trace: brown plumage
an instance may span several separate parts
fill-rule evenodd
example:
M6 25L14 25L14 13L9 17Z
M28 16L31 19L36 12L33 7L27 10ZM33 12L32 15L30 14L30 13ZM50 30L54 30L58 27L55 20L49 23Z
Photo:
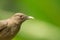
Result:
M22 13L17 13L15 14L11 17L5 20L0 20L0 40L12 40L12 38L16 35L20 28L22 23L26 20L32 18L30 15L29 17Z

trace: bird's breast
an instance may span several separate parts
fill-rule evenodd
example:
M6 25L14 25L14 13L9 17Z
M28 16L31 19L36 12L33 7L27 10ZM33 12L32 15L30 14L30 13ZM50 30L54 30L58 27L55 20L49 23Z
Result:
M6 27L6 28L3 29L0 33L0 39L4 40L2 39L6 40L5 39L7 40L8 38L8 40L13 38L18 32L20 28L21 24L18 23L18 24L14 22L11 22L9 21Z
M16 35L18 32L20 28L20 25L18 24L14 24L10 25L5 29L4 30L3 32L5 33L1 33L2 35L0 36L4 35L4 38L8 39L8 38L12 39L15 35L16 37Z

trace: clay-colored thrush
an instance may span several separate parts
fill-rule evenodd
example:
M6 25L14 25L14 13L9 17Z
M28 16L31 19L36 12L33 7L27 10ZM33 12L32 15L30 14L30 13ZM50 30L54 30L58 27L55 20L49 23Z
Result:
M20 28L22 23L26 20L29 19L33 18L33 17L25 15L26 14L21 13L17 13L15 14L11 17L5 20L0 20L0 40L12 40L12 37L13 39L15 35L16 35Z

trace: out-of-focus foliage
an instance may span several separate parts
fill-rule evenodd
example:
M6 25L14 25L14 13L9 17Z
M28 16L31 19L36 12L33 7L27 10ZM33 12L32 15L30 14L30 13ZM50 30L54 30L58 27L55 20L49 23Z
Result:
M60 33L59 35L60 31L60 0L0 0L0 19L5 19L9 17L15 13L16 12L21 12L27 14L25 15L30 15L34 17L36 18L33 20L31 20L24 22L22 26L20 31L14 39L15 40L60 40Z

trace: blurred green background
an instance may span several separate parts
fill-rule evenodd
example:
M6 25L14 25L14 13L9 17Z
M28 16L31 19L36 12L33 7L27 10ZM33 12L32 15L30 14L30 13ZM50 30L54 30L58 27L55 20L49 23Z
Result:
M27 15L33 16L35 19L33 20L28 20L23 23L21 29L18 33L13 39L14 40L60 40L60 0L0 0L0 19L4 19L8 18L14 14L14 13L19 12L23 13Z

